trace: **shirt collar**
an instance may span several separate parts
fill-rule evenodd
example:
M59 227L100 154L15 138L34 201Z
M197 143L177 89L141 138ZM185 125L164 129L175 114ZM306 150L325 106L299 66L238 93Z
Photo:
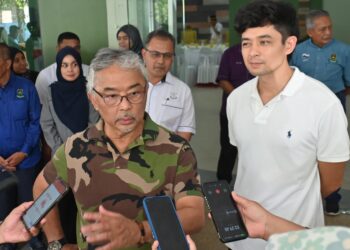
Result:
M168 74L164 75L164 76L161 80L162 83L166 82L166 79Z
M299 70L299 69L295 67L290 67L294 69L292 76L285 87L281 92L281 95L286 96L293 96L301 87L303 83L303 75Z
M328 47L332 45L330 44L333 44L334 43L334 39L333 39L328 43L322 47L320 47L313 43L311 38L309 38L309 41L308 41L311 46L318 49L323 49Z
M300 72L298 68L294 67L290 67L294 69L292 76L283 90L275 97L272 99L280 99L281 96L293 96L301 87L304 81L303 82L304 76L304 74ZM254 82L252 90L251 95L252 98L261 100L257 89L258 77L256 77L255 79L254 77Z
M4 89L8 88L10 84L14 79L16 76L11 70L10 75L10 76L8 80L4 86L0 88Z
M163 83L172 84L173 84L174 81L172 80L173 78L172 74L169 72L168 71L166 75L164 75L164 77L156 84L153 85L155 86ZM151 84L150 81L149 83Z

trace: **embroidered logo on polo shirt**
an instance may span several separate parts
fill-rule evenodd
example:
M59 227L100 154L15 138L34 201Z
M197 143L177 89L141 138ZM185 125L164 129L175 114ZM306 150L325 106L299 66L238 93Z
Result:
M17 89L16 96L16 97L20 99L23 98L24 98L24 93L23 89Z
M302 56L302 61L308 61L310 57L310 54L306 53L302 53L301 58Z
M177 93L175 92L171 92L170 95L170 99L174 100L178 98L177 95Z
M292 137L292 133L290 129L287 133L287 137L290 138Z
M331 54L329 60L330 62L335 63L337 61L336 54Z

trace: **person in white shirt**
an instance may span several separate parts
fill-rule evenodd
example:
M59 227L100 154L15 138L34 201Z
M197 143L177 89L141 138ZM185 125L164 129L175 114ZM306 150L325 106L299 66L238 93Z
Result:
M171 74L169 71L173 62L175 53L175 39L171 34L163 30L157 30L148 34L145 42L145 46L142 50L142 54L148 76L148 90L146 107L146 111L156 123L174 132L189 141L194 133L195 135L195 116L193 100L190 88L183 82Z
M57 81L56 71L57 69L57 65L58 64L54 63L47 67L40 71L40 72L36 80L35 84L40 100L41 104L43 101L49 90L49 86L53 83ZM57 42L57 46L56 48L57 52L63 48L68 46L73 48L76 49L80 54L80 40L78 36L74 33L70 32L62 32L58 37ZM89 68L89 66L82 63L83 75L87 76Z
M66 220L62 221L62 226L65 233L66 238L67 242L75 243L76 241L75 225L76 219L76 206L73 195L70 190L67 195L59 202L60 212L61 216L65 216ZM50 85L58 81L57 76L57 63L55 62L44 69L40 72L35 83L35 86L37 90L41 104L44 104L47 98L51 96L50 91ZM71 47L80 53L80 40L78 36L74 33L70 32L63 32L58 36L57 41L57 46L56 48L57 52L66 47ZM51 151L50 148L46 142L43 142L43 150L45 153L45 155L49 155ZM85 77L88 75L89 67L88 65L82 64L82 70Z
M238 148L238 161L237 176L234 189L238 194L258 202L270 212L305 227L324 226L324 218L322 206L322 197L326 197L341 186L344 174L345 162L349 160L349 138L347 130L347 120L339 99L322 83L289 66L287 56L293 52L297 42L298 25L295 9L288 3L270 0L252 2L238 11L235 22L235 28L241 36L242 55L246 66L250 73L257 77L238 87L227 99L227 111L230 142ZM229 248L244 250L257 250L265 248L266 242L261 239L248 239L228 244Z
M210 39L210 43L215 44L221 44L223 41L223 26L219 21L218 23L216 15L212 15L208 17L208 21L210 25L210 32L211 36Z

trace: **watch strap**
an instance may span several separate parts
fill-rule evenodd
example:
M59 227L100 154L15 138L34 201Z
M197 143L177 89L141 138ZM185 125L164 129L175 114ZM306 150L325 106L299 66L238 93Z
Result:
M135 219L135 221L137 224L139 228L141 236L139 241L138 243L138 247L140 247L144 245L145 243L145 238L146 234L145 233L145 229L143 224L142 221L136 221Z
M62 239L57 240L61 243L62 247L66 244L68 243L66 239L64 238L60 238Z

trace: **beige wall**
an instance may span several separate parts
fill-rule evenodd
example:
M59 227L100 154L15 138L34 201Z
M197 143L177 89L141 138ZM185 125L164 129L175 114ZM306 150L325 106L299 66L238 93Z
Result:
M349 27L350 21L350 12L349 14L350 6L350 1L348 0L323 0L323 8L329 12L332 18L333 22L334 39L335 38L349 44L350 44L350 31Z

